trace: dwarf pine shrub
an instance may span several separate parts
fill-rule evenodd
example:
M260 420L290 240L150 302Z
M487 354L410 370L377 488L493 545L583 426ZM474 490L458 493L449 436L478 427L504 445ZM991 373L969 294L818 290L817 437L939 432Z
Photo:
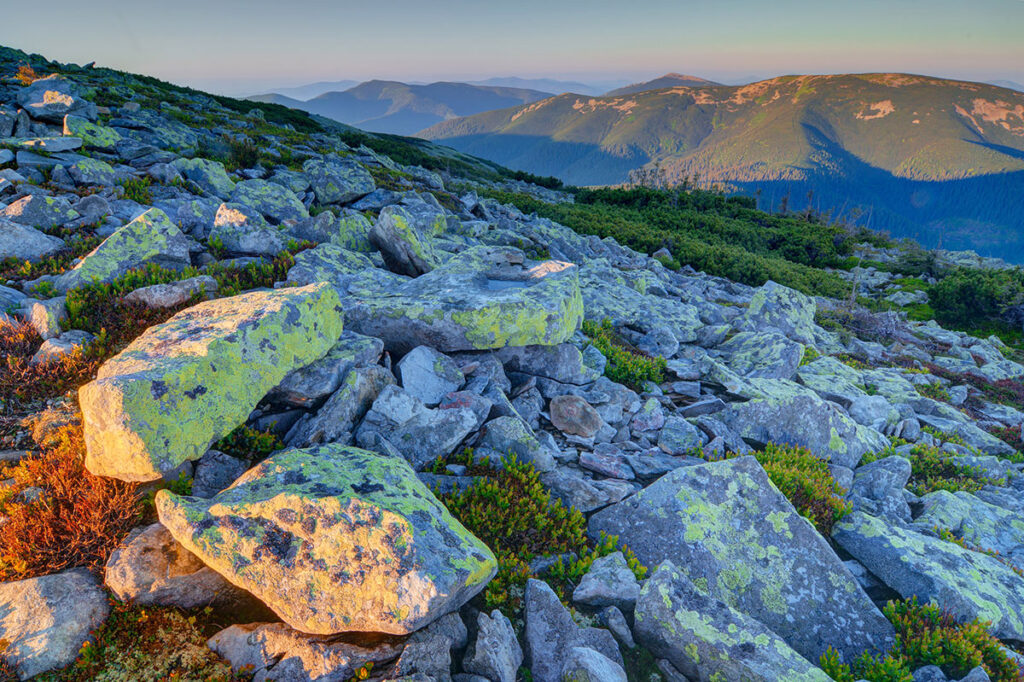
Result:
M611 321L606 318L600 324L587 320L583 321L583 332L607 360L605 375L613 381L638 389L647 381L658 383L663 382L667 363L664 358L651 356L628 345L615 333Z

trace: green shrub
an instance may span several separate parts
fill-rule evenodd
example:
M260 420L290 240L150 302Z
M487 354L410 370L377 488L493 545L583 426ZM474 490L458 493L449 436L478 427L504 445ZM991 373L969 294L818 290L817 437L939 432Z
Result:
M851 511L851 505L843 499L846 491L836 483L829 470L827 463L817 458L808 450L802 447L768 444L764 450L754 454L775 486L787 497L799 513L809 519L824 537L830 537L832 526Z
M140 204L152 204L153 198L151 187L151 180L147 177L133 178L126 180L122 183L125 198Z
M583 321L583 332L607 360L605 375L614 381L639 390L646 381L657 383L663 382L667 363L664 358L651 356L629 346L616 334L609 319L605 319L599 324L587 320Z
M939 384L927 383L929 384L917 384L915 387L918 393L925 397L942 402L949 403L951 398L947 390Z
M565 507L557 498L553 500L533 466L510 457L503 460L502 467L488 476L480 477L467 490L439 496L441 501L464 526L492 549L498 560L498 573L485 589L484 598L487 610L498 608L512 619L520 612L526 580L535 576L528 565L534 558L574 553L578 559L570 562L557 562L548 581L564 600L571 592L571 584L584 574L594 559L617 550L617 538L603 538L593 546L586 536L586 519L577 509ZM642 578L646 570L628 550L623 550L638 577Z
M907 453L901 455L911 460L912 472L906 488L916 495L921 496L938 490L975 492L987 485L1005 485L1005 479L988 476L983 469L958 464L953 461L954 454L945 451L938 447L917 442ZM880 453L870 453L863 458L861 465L894 454L895 446Z
M813 346L806 346L800 361L799 365L802 366L809 364L820 357L822 356Z
M1024 273L1018 270L985 270L969 268L958 268L928 289L929 301L940 322L955 325L969 325L998 319L1007 306L1019 303L1024 297Z
M237 427L228 434L212 445L211 448L240 459L255 463L264 460L274 452L283 448L284 444L278 436L268 431L259 431L243 424Z

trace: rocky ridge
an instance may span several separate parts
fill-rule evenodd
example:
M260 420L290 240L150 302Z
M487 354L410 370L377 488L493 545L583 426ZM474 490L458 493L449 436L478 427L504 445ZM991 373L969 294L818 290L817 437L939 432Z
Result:
M987 386L1024 379L1024 369L998 338L979 339L935 325L868 315L854 335L835 323L842 302L813 298L771 281L757 288L682 268L521 211L487 196L497 188L529 192L545 201L572 201L569 195L498 178L404 165L370 147L346 144L338 127L303 133L254 107L244 114L200 93L158 90L110 71L46 64L53 75L0 83L0 255L29 263L0 288L8 326L39 337L30 362L57 368L93 352L103 359L75 393L50 396L49 412L82 413L85 467L92 476L157 486L154 519L127 534L96 575L77 568L0 583L0 655L20 680L71 665L108 614L103 585L122 601L183 607L249 600L270 609L277 621L237 621L209 638L209 651L258 680L435 680L511 682L528 670L535 681L637 679L638 671L666 680L827 680L823 655L847 662L892 648L899 634L880 607L898 597L935 603L959 621L989 620L992 634L1010 647L1024 643L1024 481L1020 453L998 434L1024 424L1024 412L996 401ZM475 536L443 503L503 468L507 456L529 465L547 495L584 517L592 545L606 548L559 594L554 557L534 557L512 608L486 608L487 590L503 579L504 555ZM823 527L776 478L766 453L779 445L804 454L831 480L844 512ZM150 324L118 345L84 312L81 291L126 303ZM218 450L239 427L273 436L273 451L248 459ZM3 466L37 458L46 445L7 427ZM984 669L915 672L915 679L987 679L995 664ZM618 353L655 367L650 376L613 374ZM44 406L4 396L11 422ZM20 497L53 493L10 483Z

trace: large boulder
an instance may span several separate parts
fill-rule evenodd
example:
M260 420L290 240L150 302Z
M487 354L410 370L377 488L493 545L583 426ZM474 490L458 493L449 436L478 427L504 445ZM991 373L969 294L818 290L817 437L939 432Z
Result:
M1024 520L1019 513L987 502L965 491L954 492L939 490L923 496L920 500L922 510L913 524L927 531L937 526L949 530L956 536L972 546L995 551L1020 569L1024 571Z
M160 208L152 208L112 234L84 258L72 269L59 276L54 283L55 287L62 292L96 281L107 283L133 269L150 264L181 270L190 264L188 240Z
M445 396L460 389L464 385L465 378L458 365L450 358L427 346L418 346L403 357L397 367L397 373L405 391L418 398L429 407L436 407Z
M62 123L65 115L74 114L94 122L97 118L97 106L81 97L72 81L59 74L53 74L44 78L36 79L29 85L20 89L17 94L17 102L32 118L52 123Z
M353 431L386 387L394 384L394 378L388 370L378 365L373 365L366 367L349 367L341 379L339 386L313 417L300 419L287 434L286 443L299 447L321 443L334 442L349 444L353 437Z
M6 643L6 647L0 649L0 658L6 661L22 679L28 679L45 672L69 665L76 659L84 643L91 638L91 632L104 622L109 612L108 600L92 575L86 569L75 569L67 572L0 584L0 642Z
M219 206L213 224L208 236L211 243L218 243L225 251L234 254L273 256L282 251L285 245L283 235L277 228L270 226L256 210L242 204L226 203Z
M656 565L667 559L706 593L766 625L804 657L815 661L831 645L850 660L866 650L886 650L891 643L893 630L825 540L777 489L754 458L749 456L674 470L634 496L591 516L589 532L617 535L646 566Z
M370 241L380 252L388 268L397 273L413 277L426 273L439 265L440 261L433 250L433 237L444 232L447 222L443 212L426 203L415 203L409 206L397 205L384 207L368 235Z
M865 453L882 451L888 444L888 439L879 432L858 424L840 411L835 405L825 401L813 392L788 381L765 379L751 379L758 397L748 401L729 404L726 409L716 414L716 418L734 430L744 439L762 444L775 443L806 447L818 458L849 468L855 468Z
M463 660L463 667L468 673L479 675L495 682L515 682L519 668L523 660L523 653L512 624L499 610L495 609L489 616L484 611L477 614L477 638L467 651Z
M61 197L53 197L40 194L30 194L11 203L0 211L0 216L14 222L34 228L53 228L61 226L80 217L79 213L73 209L68 201Z
M336 292L327 284L271 291L258 291L197 304L147 331L99 369L96 380L79 389L87 450L86 465L92 473L133 481L156 480L184 462L200 458L212 443L243 422L259 400L291 370L321 358L341 336L342 314Z
M855 512L840 521L833 529L833 540L888 586L905 598L916 596L923 601L934 601L962 621L978 619L990 621L992 634L1000 639L1024 640L1024 578L1015 573L1011 567L990 556L963 548L954 543L893 524L861 512Z
M176 158L172 165L184 177L193 183L205 194L227 201L235 189L235 183L228 175L222 163L212 160L200 158L189 159L185 158Z
M376 188L371 174L361 164L352 159L309 159L303 165L303 170L315 194L317 202L322 205L348 203L368 194Z
M572 337L582 320L582 304L576 266L554 260L535 264L514 264L522 255L514 250L497 250L486 247L474 247L463 252L435 270L386 290L373 286L351 285L346 305L346 324L355 331L383 339L390 350L404 353L424 343L442 352L493 349L509 346L550 345L562 343Z
M257 211L273 224L278 224L288 220L297 221L309 217L308 212L303 204L293 192L280 184L258 179L252 179L237 183L231 195L231 202L242 204L250 207Z
M287 449L255 466L224 491L209 500L179 496L162 489L156 496L158 517L180 543L235 584L257 596L293 628L315 635L355 631L407 634L460 607L482 589L496 572L496 561L491 551L450 515L403 460L333 443L307 450Z
M716 348L725 355L729 367L742 376L778 379L792 379L804 354L804 346L787 338L778 332L765 331L763 332L740 332Z
M95 149L112 149L123 138L116 130L93 122L84 117L72 114L65 115L63 132L65 136L72 136L80 139L85 147Z
M714 682L718 680L742 680L748 682L774 682L781 680L796 682L829 682L831 678L795 651L774 632L761 623L698 587L688 576L669 561L662 562L645 583L636 606L634 631L638 641L656 656L667 660L688 679L700 682Z
M28 226L0 218L0 261L12 257L25 261L36 262L65 248L65 244L62 239L52 236Z
M288 270L286 282L289 286L301 286L318 282L330 282L342 296L346 295L349 286L359 274L375 267L366 254L349 250L331 243L323 243L314 248L301 251L295 257L295 264Z
M762 331L768 328L776 329L787 337L800 343L813 345L821 333L816 327L814 319L817 308L814 299L802 293L769 280L757 290L751 299L745 315L744 321L752 331Z

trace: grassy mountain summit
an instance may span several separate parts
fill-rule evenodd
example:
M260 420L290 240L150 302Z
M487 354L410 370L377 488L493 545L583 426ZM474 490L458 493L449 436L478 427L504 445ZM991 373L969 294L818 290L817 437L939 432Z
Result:
M934 245L974 249L1019 260L1024 256L1019 229L1024 225L1024 209L1012 190L1024 177L1024 94L990 85L902 74L865 74L830 76L785 76L743 86L677 87L593 98L568 94L509 109L444 122L422 132L423 136L500 163L584 185L621 184L637 168L657 165L660 175L671 184L699 176L700 185L761 194L765 207L774 208L788 195L797 203L814 191L814 208L849 217L851 212L870 213L871 224Z
M604 96L618 96L659 89L674 87L693 87L716 86L722 84L693 75L686 75L672 72L651 80L632 84L607 92Z
M453 82L438 82L425 85L412 85L394 81L372 80L340 92L328 92L304 101L273 94L250 98L256 101L272 102L299 109L376 132L410 134L444 120L532 102L549 97L549 93L530 89L477 85Z

